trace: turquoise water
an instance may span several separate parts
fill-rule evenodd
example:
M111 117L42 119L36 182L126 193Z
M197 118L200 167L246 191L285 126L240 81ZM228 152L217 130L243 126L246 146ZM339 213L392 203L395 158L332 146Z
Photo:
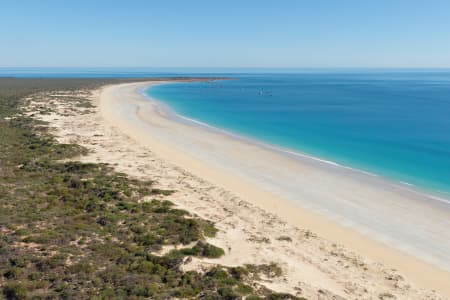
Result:
M398 72L314 72L295 74L227 74L238 79L224 81L168 84L155 86L146 91L150 96L168 105L179 114L229 131L233 133L259 140L266 143L283 147L403 182L427 189L446 193L450 193L450 72L446 71Z
M27 77L78 78L121 77L223 76L239 78L238 80L209 83L192 83L163 85L152 88L149 92L152 96L169 105L180 114L230 131L237 134L257 139L267 143L277 145L397 180L410 183L423 188L450 193L450 70L310 70L306 72L292 69L269 70L255 69L191 69L111 68L0 68L0 76Z

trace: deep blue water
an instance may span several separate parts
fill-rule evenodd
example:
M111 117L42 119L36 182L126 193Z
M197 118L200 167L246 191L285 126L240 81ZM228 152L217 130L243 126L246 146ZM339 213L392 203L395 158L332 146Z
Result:
M380 72L312 72L284 74L234 74L236 80L158 85L148 90L149 95L172 107L177 113L241 135L325 159L428 189L448 193L450 189L450 71L394 72Z

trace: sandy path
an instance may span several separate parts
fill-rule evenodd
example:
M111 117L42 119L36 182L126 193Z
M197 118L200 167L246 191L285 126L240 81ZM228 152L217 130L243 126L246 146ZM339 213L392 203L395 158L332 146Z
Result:
M436 268L336 224L318 214L302 209L291 201L286 201L274 190L268 191L261 188L258 182L251 182L243 175L210 163L206 155L204 161L183 151L189 140L183 137L195 138L188 146L202 142L202 147L216 152L218 146L207 142L214 140L210 135L205 141L205 133L199 136L192 132L199 129L169 121L155 111L155 106L141 98L135 91L143 83L107 87L92 96L94 102L101 104L88 115L70 115L53 114L45 118L56 128L55 132L62 141L79 143L91 149L92 153L82 160L109 162L119 170L140 178L155 178L162 187L178 190L172 201L188 210L216 222L220 232L211 242L224 248L227 254L219 260L194 260L184 268L205 268L210 264L219 263L229 265L276 262L282 266L284 274L281 278L268 280L263 283L274 290L295 293L313 299L326 299L338 296L354 299L388 299L392 296L401 299L439 299L438 294L430 290L435 289L445 296L450 295L450 291L446 283L450 281L449 273ZM63 100L56 97L53 101L60 111L68 108ZM251 152L241 152L264 155L264 151L251 145L240 143L246 147L253 147ZM162 138L169 133L172 138L176 137L178 143L172 144ZM239 153L242 149L233 147L227 148L222 141L221 148ZM265 165L260 165L261 170L265 170ZM218 161L225 158L218 156Z

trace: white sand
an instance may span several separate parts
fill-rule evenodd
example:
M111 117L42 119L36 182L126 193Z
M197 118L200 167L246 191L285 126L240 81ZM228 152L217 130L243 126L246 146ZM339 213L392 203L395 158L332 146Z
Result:
M196 126L174 121L155 103L146 99L136 91L149 83L112 85L103 89L98 100L100 105L93 114L70 116L53 115L47 118L56 128L61 140L80 143L94 151L86 160L111 162L120 170L141 178L156 178L162 187L177 189L173 201L188 210L215 222L221 231L211 242L226 248L227 254L219 260L194 261L185 268L202 268L211 263L234 265L245 263L265 263L274 261L280 264L285 272L282 279L263 283L269 287L310 297L321 295L326 299L336 295L355 299L379 298L391 294L402 299L439 299L432 289L445 296L450 297L450 261L449 210L444 203L427 201L424 196L393 186L382 180L305 158L293 158L254 144ZM290 236L292 242L280 240L279 236Z

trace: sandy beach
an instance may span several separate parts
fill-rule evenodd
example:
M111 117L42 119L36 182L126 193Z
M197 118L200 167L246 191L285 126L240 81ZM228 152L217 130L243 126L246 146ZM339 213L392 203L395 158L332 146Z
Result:
M284 154L259 144L241 139L178 119L156 102L146 98L141 94L141 90L155 82L110 85L89 95L96 107L91 113L80 115L63 114L68 105L53 97L53 102L61 113L44 116L62 142L74 142L86 146L92 153L82 160L108 162L118 170L139 178L153 178L162 187L176 190L173 200L177 205L216 223L221 232L210 242L226 249L226 255L218 260L193 259L185 268L202 269L216 263L227 265L276 262L284 269L283 277L263 283L274 290L299 294L312 299L332 299L338 297L356 299L437 299L450 297L450 233L450 209L446 203L434 200L428 196L378 178L306 157Z

